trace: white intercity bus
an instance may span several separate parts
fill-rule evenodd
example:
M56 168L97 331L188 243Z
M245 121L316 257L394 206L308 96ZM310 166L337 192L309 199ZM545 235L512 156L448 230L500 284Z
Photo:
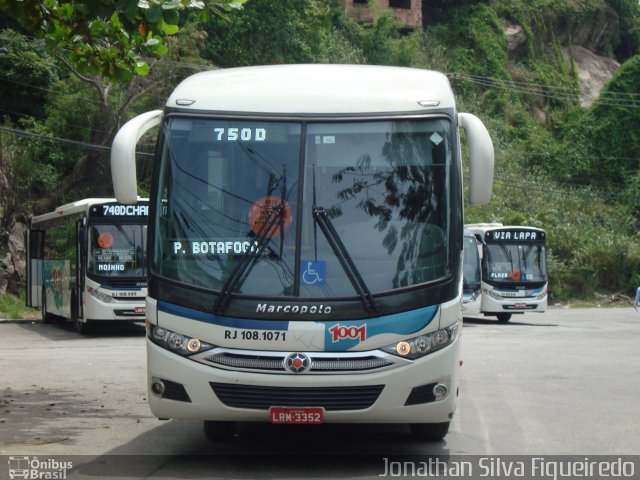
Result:
M43 321L48 323L60 319L71 320L79 333L84 333L93 321L144 321L147 290L146 271L146 241L147 237L148 199L135 199L133 204L118 204L114 198L88 198L58 207L54 211L34 217L30 220L25 237L27 266L26 293L26 305L41 309Z
M506 226L499 223L483 223L479 224L469 224L464 227L473 232L482 244L482 280L481 313L487 316L496 316L499 322L508 322L513 314L521 314L527 312L545 313L547 306L547 295L548 283L546 261L546 233L542 229L524 226Z
M462 310L463 316L468 315L479 315L481 311L481 245L474 234L470 230L464 229L463 260L463 297Z
M457 404L460 358L463 216L462 166L459 127L465 129L470 155L470 202L485 203L492 197L493 147L488 132L477 116L457 112L448 78L437 72L397 67L333 65L282 65L238 68L199 73L184 80L169 97L164 110L144 113L126 123L115 136L111 156L114 190L120 203L136 201L135 153L137 140L152 127L160 126L149 216L149 294L147 300L147 346L149 401L152 412L159 418L202 419L207 438L221 440L233 436L236 422L309 423L408 423L421 438L438 439L446 435Z

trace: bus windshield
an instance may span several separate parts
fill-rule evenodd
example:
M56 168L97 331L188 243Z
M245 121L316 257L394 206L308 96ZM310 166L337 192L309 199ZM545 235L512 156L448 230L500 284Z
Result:
M145 263L146 241L146 225L132 224L91 224L89 228L89 252L88 273L99 276L116 277L146 277Z
M486 279L503 282L512 283L543 282L547 281L545 246L541 244L526 244L522 245L516 244L493 243L485 245L485 256L483 260L483 274Z
M441 280L452 273L449 265L451 133L448 119L411 119L376 121L320 122L253 121L169 116L163 134L152 263L153 274L214 291L230 289L233 293L279 297L341 297L358 295L352 276L357 273L368 290L375 293Z

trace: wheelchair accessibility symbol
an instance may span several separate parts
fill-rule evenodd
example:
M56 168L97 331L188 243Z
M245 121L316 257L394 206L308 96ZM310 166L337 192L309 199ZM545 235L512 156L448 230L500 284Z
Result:
M301 266L301 282L303 285L314 286L321 286L325 285L325 279L326 263L323 261L302 261Z

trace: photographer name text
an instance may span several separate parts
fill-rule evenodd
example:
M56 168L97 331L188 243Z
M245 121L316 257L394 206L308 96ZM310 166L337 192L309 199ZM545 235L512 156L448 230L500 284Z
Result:
M549 459L542 457L533 457L522 460L505 459L498 457L478 457L474 461L431 458L421 461L395 461L384 457L384 472L378 477L458 477L467 478L471 477L490 478L526 478L546 480L555 480L583 478L593 479L624 478L633 478L635 474L635 463L631 461L625 461L621 458L610 460L594 460L587 457L569 460Z

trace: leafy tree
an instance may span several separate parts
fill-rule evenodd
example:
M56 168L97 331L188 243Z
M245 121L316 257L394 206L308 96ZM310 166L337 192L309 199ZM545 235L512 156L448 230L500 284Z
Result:
M0 32L0 46L4 49L0 56L0 97L2 101L0 116L11 118L14 122L25 116L40 118L45 102L47 89L58 79L63 72L54 58L47 53L43 41L30 41L26 36L9 29ZM33 85L39 87L34 90Z
M224 67L289 63L318 63L322 62L341 63L362 63L362 56L358 48L350 41L353 33L349 31L349 22L344 15L344 3L340 0L282 0L275 2L268 0L251 0L243 10L226 21L219 17L213 17L202 26L208 33L205 51L206 57L219 66Z
M163 36L175 34L179 31L180 12L189 9L198 11L204 20L213 14L222 15L234 9L240 9L245 0L111 0L0 0L0 10L11 16L28 32L45 39L51 49L73 69L83 76L95 76L125 82L131 81L134 74L146 75L150 69L145 58L160 58L168 53Z
M639 170L638 158L640 158L640 102L637 97L640 90L640 55L637 55L621 65L610 81L601 92L599 100L592 106L588 120L593 128L590 143L595 154L599 159L594 174L603 178L607 178L614 182L624 183L628 178Z
M83 2L68 0L0 0L0 12L15 19L23 29L44 40L47 47L75 77L94 90L94 95L80 94L92 104L92 108L86 110L86 122L85 137L81 139L90 146L79 158L73 160L71 171L64 171L59 185L40 198L33 208L36 213L50 210L66 198L68 193L91 185L91 195L111 195L108 151L107 147L133 101L157 87L147 76L151 70L148 61L166 56L168 50L165 36L178 33L181 11L197 11L200 18L209 18L212 13L222 16L233 9L240 9L245 0L159 0L94 0ZM67 93L74 95L82 91L83 87L76 85L76 90Z
M553 146L557 151L555 155L549 158L552 162L549 169L566 177L591 182L604 191L620 192L620 187L626 185L639 171L638 158L640 158L640 103L637 99L640 88L640 54L621 65L612 78L602 91L598 100L588 110L578 109L565 116L558 132L557 140Z
M215 17L210 19L205 28L209 32L206 53L211 60L223 67L283 63L296 63L309 62L311 59L305 46L304 37L307 26L305 22L305 12L312 2L308 0L283 0L276 2L264 0L253 0L245 9L228 22Z
M617 40L614 45L614 52L621 62L640 52L640 3L635 0L606 0L606 3L617 13L620 24L619 34Z

